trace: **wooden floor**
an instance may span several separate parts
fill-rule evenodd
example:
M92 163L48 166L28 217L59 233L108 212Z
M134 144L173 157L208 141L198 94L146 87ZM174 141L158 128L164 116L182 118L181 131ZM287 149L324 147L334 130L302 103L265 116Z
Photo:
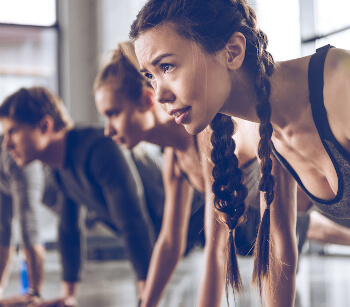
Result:
M297 278L297 292L296 307L350 307L350 256L332 256L306 255L302 256L299 266L299 270ZM137 305L135 283L130 264L124 260L119 261L87 261L85 268L85 275L80 288L78 301L80 307L132 307ZM199 249L194 251L181 262L169 285L160 305L162 307L188 307L195 306L197 287L200 276L203 251ZM47 299L57 297L60 292L60 268L57 252L48 252L45 265L46 279L43 296ZM252 265L252 258L240 258L239 260L245 286L244 297L238 299L236 307L259 307L259 300L254 290L249 287ZM13 268L9 284L5 294L6 297L18 293L19 287L18 260L14 259ZM222 307L228 306L223 297ZM229 306L235 306L232 302Z

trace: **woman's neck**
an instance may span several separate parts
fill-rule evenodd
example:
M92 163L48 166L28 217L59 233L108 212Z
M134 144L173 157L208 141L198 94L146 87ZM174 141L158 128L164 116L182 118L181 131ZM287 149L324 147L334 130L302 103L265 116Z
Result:
M275 129L283 129L298 121L302 113L308 105L307 68L307 58L293 60L284 62L277 62L275 68L274 72L269 79L271 87L271 92L269 100L271 104L271 122ZM254 79L242 68L239 72L232 75L232 86L231 93L229 98L219 112L253 122L260 122L256 112L256 106L258 102L254 84Z
M254 86L254 81L245 69L243 67L236 71L231 72L231 88L229 96L227 100L224 104L219 111L220 113L239 118L253 122L259 122L255 107L257 103L257 99Z
M270 79L271 87L271 95L270 99L272 111L271 116L271 122L273 125L275 130L280 129L286 132L290 130L294 131L301 128L305 124L303 121L305 117L304 115L310 111L308 83L308 57L277 63L273 74Z
M156 103L153 110L155 119L153 127L147 131L145 141L147 141L158 145L162 147L172 147L178 150L186 150L192 140L192 136L189 134L187 132L183 126L176 123L173 116L168 115L164 108L158 103Z

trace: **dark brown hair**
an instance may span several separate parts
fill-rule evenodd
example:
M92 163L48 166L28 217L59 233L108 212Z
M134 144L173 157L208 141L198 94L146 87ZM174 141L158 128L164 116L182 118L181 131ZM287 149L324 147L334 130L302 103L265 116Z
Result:
M69 128L73 126L73 122L65 106L59 97L46 88L39 86L28 88L21 88L6 98L0 106L0 118L7 117L12 119L18 122L28 124L34 126L38 125L44 116L49 115L53 118L55 131L59 131L64 128Z
M271 108L269 100L270 92L269 76L273 73L274 63L272 56L266 49L268 41L266 36L257 26L256 12L243 0L149 0L140 11L131 28L130 37L135 39L147 30L167 22L172 25L177 33L185 38L197 42L208 54L213 54L224 48L231 37L236 32L240 32L246 37L246 49L244 65L254 77L255 90L258 101L256 108L257 114L260 120L260 139L258 153L261 160L261 173L260 190L264 192L267 204L262 220L255 249L255 256L253 280L257 285L262 295L262 278L268 276L269 270L269 243L270 205L274 197L274 180L272 174L271 146L272 126L270 122ZM213 145L212 158L214 164L213 175L214 179L213 190L215 197L215 207L218 211L230 230L229 245L229 254L226 272L226 295L229 284L232 286L234 291L240 291L242 285L238 268L234 243L234 230L242 222L245 211L244 201L247 192L242 182L242 174L238 167L238 161L234 154L235 144L232 138L234 128L231 118L225 115L217 114L210 125L213 131L211 139Z

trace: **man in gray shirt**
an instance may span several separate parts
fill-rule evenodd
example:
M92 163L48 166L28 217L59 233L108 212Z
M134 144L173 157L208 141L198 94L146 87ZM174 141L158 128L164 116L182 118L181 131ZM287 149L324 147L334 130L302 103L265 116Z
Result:
M40 203L43 185L43 174L41 162L33 162L23 168L18 167L15 162L8 153L1 148L3 138L1 135L0 140L0 299L6 285L9 272L9 267L10 257L14 249L11 245L12 229L13 216L17 218L20 226L22 242L28 269L28 276L30 287L28 292L28 296L39 296L43 279L43 265L44 249L40 239L38 225L38 209Z
M81 236L79 218L79 209L81 204L85 205L106 225L119 234L123 238L128 255L138 279L138 287L141 292L145 280L152 251L152 243L146 207L136 180L121 150L111 139L104 136L102 129L90 128L72 128L70 119L60 99L43 87L34 87L27 89L22 88L7 98L0 107L0 119L4 132L4 145L19 166L24 166L36 159L40 160L51 168L52 173L55 183L64 196L59 229L59 243L63 269L63 298L51 305L73 306L75 302L76 291L81 269Z

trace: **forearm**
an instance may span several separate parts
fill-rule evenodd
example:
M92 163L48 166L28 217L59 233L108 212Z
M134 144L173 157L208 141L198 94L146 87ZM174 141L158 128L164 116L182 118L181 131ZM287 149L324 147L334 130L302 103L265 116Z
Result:
M216 307L221 306L221 302L223 293L224 283L224 254L206 245L204 252L204 262L203 264L204 268L203 275L199 287L197 298L197 307Z
M78 282L67 282L63 281L62 284L62 295L63 297L67 297L71 296L76 297L78 288Z
M171 276L175 269L178 262L181 257L182 253L181 248L174 246L175 245L159 242L156 243L152 256L148 273L144 290L142 294L142 307L152 307L157 305L166 286Z
M25 248L26 262L27 260L28 275L30 286L30 288L34 290L37 293L41 293L41 289L43 281L44 273L43 265L45 252L43 245L39 244L32 246L26 246Z
M82 268L83 256L85 240L83 240L83 235L79 225L79 210L76 204L68 199L66 199L62 207L60 224L58 232L58 245L62 266L62 281L70 283L75 283L79 281Z
M350 228L341 225L333 221L329 218L323 215L316 211L310 212L310 221L309 226L307 232L307 240L315 240L322 243L327 244L337 244L350 246Z
M296 203L297 189L296 182L292 176L272 157L273 161L273 174L276 180L274 200L268 213L270 214L269 244L270 248L269 259L268 280L263 280L263 288L267 307L290 307L294 306L295 300L295 288L297 260L298 255L296 235L296 227L297 207ZM264 195L261 193L260 201L261 211L261 216L263 216L266 204Z
M205 222L206 242L204 250L203 273L199 287L197 298L197 307L220 307L223 293L225 277L225 258L228 235L227 228L217 222L215 212L211 206L210 208L211 202L206 204L206 218Z
M77 298L76 300L78 288L78 283L76 282L62 282L61 290L64 303L64 306L76 306L77 304Z
M61 258L62 270L62 278L63 282L70 283L75 283L80 280L80 276L82 269L82 249L81 245L80 240L77 240L77 244L73 246L71 244L67 244L67 242L62 242L62 238L60 235L59 249Z
M0 244L0 298L2 294L2 292L6 286L7 281L9 272L9 263L11 255L13 252L13 248L12 248L8 246L1 246Z
M289 251L289 253L284 253L284 256L279 256L277 252L272 258L270 256L270 280L264 280L263 283L266 307L290 307L294 306L295 298L295 288L296 274L297 258L296 247L293 252Z
M138 297L141 297L144 290L145 284L145 280L138 280L137 283Z

